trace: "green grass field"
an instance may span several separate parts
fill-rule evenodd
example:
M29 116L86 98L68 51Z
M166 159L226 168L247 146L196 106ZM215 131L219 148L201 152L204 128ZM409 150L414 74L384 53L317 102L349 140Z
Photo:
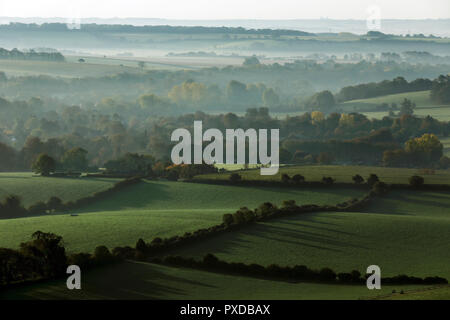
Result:
M430 100L430 91L419 91L417 92L409 92L389 95L378 97L365 99L361 99L348 101L340 105L344 108L363 107L371 107L379 105L386 103L390 105L395 102L400 107L401 102L406 98L416 103L416 107L425 107L438 106L440 105Z
M90 206L76 212L79 216L72 216L64 214L14 219L0 220L0 229L2 233L0 240L0 247L17 247L21 241L27 240L33 232L40 230L46 232L52 232L63 236L69 251L92 251L97 246L102 244L112 248L116 246L134 245L139 238L149 241L156 237L169 237L175 235L181 235L188 231L193 231L221 223L223 213L233 212L243 206L254 208L264 202L269 201L278 204L287 199L294 199L301 204L334 204L353 197L360 197L364 192L351 189L294 190L271 188L250 188L226 186L218 186L192 183L148 181L125 189L119 193L107 199L99 201ZM71 190L72 186L67 185L67 190Z
M428 288L424 288L415 290L411 290L402 294L396 290L396 293L392 293L386 296L381 296L375 299L394 300L450 300L450 286L446 286L434 287Z
M67 290L65 280L55 281L18 288L0 293L0 299L106 299L171 299L194 300L198 299L219 300L241 300L277 299L294 300L325 299L368 299L389 294L392 290L410 292L424 288L420 286L382 286L381 290L368 290L364 285L358 286L305 283L290 283L219 274L187 269L174 268L139 262L126 262L121 264L90 271L83 275L82 282L82 290Z
M0 198L2 201L5 196L12 194L20 196L24 205L28 206L39 201L47 201L53 196L59 197L65 202L75 200L109 188L120 179L84 178L55 178L35 176L31 173L0 173Z
M261 176L259 170L248 170L239 172L243 180L261 180L259 179L281 181L281 175L285 173L291 176L298 174L303 175L307 181L321 181L323 176L329 176L334 178L338 182L353 182L352 178L355 174L359 174L366 179L371 173L377 174L380 179L387 183L408 183L408 179L414 175L420 175L424 177L427 184L447 184L450 180L450 170L436 170L434 174L425 174L418 169L380 167L360 166L348 166L330 165L324 166L310 165L304 166L291 166L281 167L277 175L269 176ZM198 179L229 179L230 173L220 173L216 174L203 175L195 177Z
M390 104L396 103L399 108L401 103L405 98L413 101L416 105L416 109L414 111L414 115L422 117L430 116L441 121L450 121L450 105L441 105L435 102L430 99L430 91L420 91L418 92L411 92L389 95L374 98L354 100L345 102L338 106L345 112L360 112L367 116L370 120L371 118L380 119L389 115L389 111L367 111L372 110L376 107L384 103Z
M449 156L450 156L450 137L446 137L444 138L440 138L441 143L443 144L444 150L443 149L444 155Z
M450 194L442 192L415 192L397 191L391 193L387 199L379 199L364 212L328 212L307 214L260 223L238 231L219 235L207 242L199 243L179 250L175 250L170 254L199 257L211 252L224 260L268 265L274 263L281 265L305 265L315 268L329 267L338 272L350 271L354 269L364 272L366 267L373 264L379 265L384 275L390 276L401 274L420 276L440 276L450 278L450 258L448 254L450 239Z

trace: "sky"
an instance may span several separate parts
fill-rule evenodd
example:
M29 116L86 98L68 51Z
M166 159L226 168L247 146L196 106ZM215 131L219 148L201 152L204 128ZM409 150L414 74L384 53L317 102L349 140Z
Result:
M376 12L380 12L381 19L437 19L450 18L450 0L124 0L0 0L0 16L7 17L37 17L88 18L92 17L103 18L133 18L155 18L195 20L244 19L317 19L321 18L365 20Z

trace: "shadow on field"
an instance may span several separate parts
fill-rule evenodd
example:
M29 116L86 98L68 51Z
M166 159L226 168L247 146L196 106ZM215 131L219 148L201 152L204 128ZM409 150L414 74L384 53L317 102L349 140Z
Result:
M402 192L393 192L386 198L382 198L372 204L362 212L378 214L403 215L420 215L437 212L448 212L450 215L450 196L445 193L428 192L418 191L409 191L408 193Z
M186 279L169 274L167 268L151 264L132 261L128 261L116 265L97 269L87 272L82 277L82 286L81 290L68 290L66 286L65 280L54 281L41 284L24 286L4 292L0 296L3 299L74 299L130 299L134 300L151 299L164 299L168 297L179 296L182 298L186 294L182 287L186 286L198 290L205 287L213 288L215 287L201 282Z
M81 212L106 211L117 211L129 208L140 208L149 207L155 199L171 201L171 194L167 185L149 182L142 182L120 191L112 196L81 209Z
M361 245L360 234L339 230L341 225L320 221L312 214L294 218L284 218L271 222L259 223L241 229L236 231L231 231L213 238L206 242L197 243L192 245L186 249L175 249L167 255L192 255L197 257L201 257L208 253L231 255L240 255L249 250L256 250L262 245L278 248L281 250L291 250L295 248L311 248L319 251L340 253L349 251L346 249L358 249L369 250L372 249ZM350 242L343 239L352 239Z

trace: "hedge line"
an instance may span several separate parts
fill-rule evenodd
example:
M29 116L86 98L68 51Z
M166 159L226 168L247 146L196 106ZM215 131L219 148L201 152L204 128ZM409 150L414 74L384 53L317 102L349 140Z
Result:
M23 217L33 215L45 214L49 211L62 211L73 210L93 203L127 187L138 183L142 181L140 177L133 177L117 182L111 187L105 190L97 192L89 196L72 201L63 203L61 199L57 197L52 197L46 202L39 201L28 208L24 208L21 203L20 198L17 196L11 195L5 198L3 202L0 202L0 218L12 218Z
M338 211L357 211L364 207L375 197L388 190L381 188L385 186L383 183L377 183L371 191L361 199L353 199L333 206L329 205L307 205L297 206L293 200L283 201L283 207L279 208L268 202L264 203L254 210L250 210L244 207L231 214L224 214L223 219L223 223L206 228L199 229L193 232L187 232L181 236L175 236L163 239L158 237L147 243L142 239L139 239L135 249L128 247L121 247L115 248L116 253L126 259L133 259L144 260L148 258L163 254L169 250L190 244L196 242L205 240L209 238L223 233L237 230L242 227L250 224L288 216L296 214L303 214L315 212Z
M360 184L347 182L336 182L328 183L324 181L302 181L297 183L293 182L287 182L272 180L238 180L206 179L197 178L195 179L186 180L186 182L220 185L245 186L289 188L321 188L340 187L362 189L370 189L370 185L363 183ZM405 189L410 190L433 191L450 191L450 184L429 184L415 185L394 183L396 184L387 184L392 189ZM328 176L323 178L329 178Z
M356 270L345 273L337 273L329 268L323 268L319 270L315 270L303 265L296 265L292 267L273 264L265 267L258 264L249 264L230 262L220 260L212 254L208 254L200 261L190 258L175 256L168 256L162 259L154 259L150 262L179 267L184 267L209 271L262 278L270 278L287 280L344 284L365 284L369 275L362 276L360 272ZM381 281L385 284L407 285L418 284L432 285L437 284L448 284L448 280L444 278L436 276L422 278L404 275L399 275L392 277L382 277Z

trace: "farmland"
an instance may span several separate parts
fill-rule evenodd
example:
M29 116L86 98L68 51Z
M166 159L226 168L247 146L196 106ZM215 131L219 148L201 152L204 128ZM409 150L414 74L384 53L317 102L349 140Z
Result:
M227 233L216 237L210 241L196 244L182 250L176 250L171 254L188 256L201 257L208 253L212 253L222 260L268 265L274 263L281 265L305 265L315 268L329 267L339 272L343 272L355 269L363 272L368 265L375 264L380 266L384 275L391 276L403 273L418 276L440 275L446 277L450 277L448 246L450 242L450 197L447 193L427 192L412 192L394 191L385 199L379 199L363 212L332 212L314 213L275 220L254 225L238 232Z
M376 107L384 103L391 105L394 103L399 107L404 99L408 99L415 103L416 107L414 110L414 115L422 117L430 116L441 121L450 121L450 105L441 105L435 102L430 99L430 91L421 91L417 92L409 92L383 96L374 98L356 100L348 101L339 105L340 108L345 112L361 112L369 118L381 119L389 114L388 111L367 111L372 110Z
M244 187L217 186L189 183L148 181L138 185L132 186L122 191L118 194L77 211L78 216L71 216L67 214L55 214L43 216L16 219L0 220L0 228L2 232L0 247L15 247L22 241L27 240L34 231L39 230L58 234L64 237L68 250L73 251L91 251L97 246L102 244L112 248L116 246L134 245L139 238L149 241L156 237L168 237L208 227L222 222L222 214L234 211L243 206L254 208L264 202L269 201L279 205L283 200L294 199L301 204L324 203L337 203L361 195L362 191L344 189L334 190L296 190L269 188L252 188L251 192Z
M416 291L423 286L382 286L382 290L370 291L364 286L347 285L341 286L337 285L302 283L292 283L218 274L188 269L182 269L132 261L91 271L84 278L83 289L70 291L65 288L65 281L53 281L43 284L38 284L12 290L6 294L0 295L2 299L119 299L181 299L185 300L206 299L259 300L257 299L294 300L325 299L363 299L374 298L381 294L386 295L395 290Z
M262 179L266 180L281 181L281 174L288 174L290 177L296 174L300 174L304 176L306 181L321 181L324 176L333 177L338 182L353 183L352 178L355 174L359 174L366 179L372 173L377 175L383 182L392 183L407 184L410 177L414 175L419 175L423 176L426 184L447 184L450 179L450 170L437 170L432 174L427 174L420 169L398 168L383 167L361 166L317 165L306 165L304 166L289 166L281 167L277 175L269 176L261 176L259 169L238 171L243 180L258 180ZM217 174L209 174L196 177L198 179L207 179L228 180L231 173L219 173Z
M24 205L28 206L39 201L47 201L53 196L61 198L64 202L73 201L90 195L96 192L110 188L116 182L120 179L84 178L55 178L34 176L32 173L0 173L0 200L11 194L19 195Z

